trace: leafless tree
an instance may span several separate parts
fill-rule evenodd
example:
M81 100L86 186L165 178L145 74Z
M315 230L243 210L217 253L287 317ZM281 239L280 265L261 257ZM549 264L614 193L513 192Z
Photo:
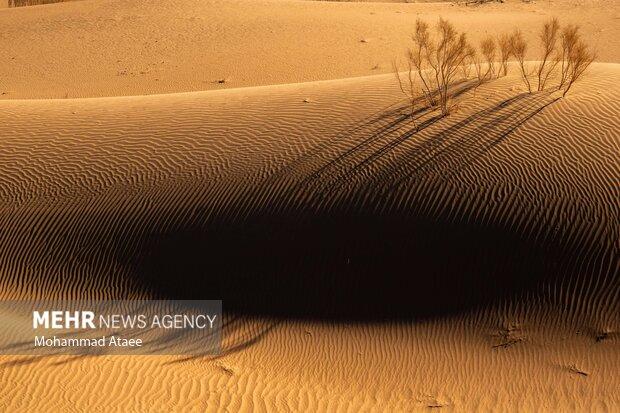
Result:
M431 36L428 28L428 24L419 19L416 22L415 32L412 37L414 44L414 48L408 50L408 58L410 63L416 70L420 79L423 93L428 105L432 107L436 107L435 91L436 87L433 83L433 80L429 73L427 73L429 56L435 52L435 47L431 39Z
M563 86L564 88L563 96L567 96L566 95L574 83L582 76L585 71L595 59L595 55L582 40L579 39L568 56L568 60L566 65L567 69L566 79Z
M496 45L493 37L489 36L481 41L480 46L481 55L482 55L486 69L483 74L482 79L484 81L491 79L495 71L494 67L496 55Z
M442 115L447 115L450 111L450 105L449 86L470 55L471 48L468 43L465 33L458 33L452 24L440 17L436 27L436 38L430 34L427 24L419 19L416 23L416 31L413 36L414 48L409 51L409 57L412 64L417 70L421 80L425 96L430 105L439 107Z
M557 19L554 18L545 23L539 37L543 49L543 53L537 72L538 85L537 90L540 91L544 90L545 85L549 77L555 69L558 63L558 59L552 60L552 56L556 49L560 26Z
M508 72L508 62L511 52L510 36L506 34L503 34L499 36L497 41L499 53L499 64L500 66L497 71L497 77L506 76Z
M462 79L466 80L470 78L472 66L476 68L476 73L478 70L476 64L478 57L475 48L471 47L468 52L468 56L463 63L461 67L461 71Z
M529 78L529 74L525 64L525 57L527 50L527 44L520 30L516 29L510 37L509 42L511 55L515 56L519 65L520 70L522 79L524 83L527 87L529 93L533 92L532 91L531 84Z
M579 27L575 25L569 25L563 28L561 35L561 51L559 55L559 59L561 64L560 79L558 90L564 89L563 96L565 96L576 81L582 76L585 71L595 59L595 54L583 41L579 32Z
M429 63L433 69L437 82L439 97L439 104L442 115L448 115L450 110L448 89L454 77L469 55L471 48L468 43L465 33L458 34L453 25L447 21L440 18L437 27L438 37L435 58L431 57Z
M579 30L578 26L574 25L568 25L563 28L561 35L561 52L559 57L561 64L560 83L559 81L558 90L563 88L567 81L570 71L570 56L574 54L574 51L580 39Z
M483 81L483 70L481 57L475 48L471 47L469 53L469 55L464 64L462 70L464 74L467 73L467 79L471 70L472 65L475 70L475 74L478 81L479 86Z

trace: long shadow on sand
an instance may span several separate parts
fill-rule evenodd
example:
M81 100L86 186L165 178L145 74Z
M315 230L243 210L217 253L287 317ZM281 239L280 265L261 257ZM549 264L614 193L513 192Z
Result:
M556 100L547 94L531 95L522 94L473 114L447 127L432 128L439 120L431 115L414 127L399 110L380 118L375 130L368 123L360 130L372 138L343 149L293 184L278 186L272 181L263 188L251 188L253 194L268 193L270 198L253 207L246 202L230 202L224 212L210 219L208 226L150 235L140 242L148 253L133 263L135 275L162 296L178 298L222 298L226 311L245 314L344 320L407 319L441 316L483 307L502 298L530 292L561 274L565 278L578 271L577 254L563 243L540 241L492 222L481 223L466 216L456 219L452 213L435 205L425 209L402 200L420 195L429 202L444 181L510 138L513 131Z
M408 106L391 107L342 131L335 139L309 150L280 169L258 179L234 177L231 183L200 180L173 183L184 188L161 186L150 192L142 187L128 196L122 189L119 203L108 209L87 210L78 207L63 212L64 232L38 234L41 244L56 247L44 249L45 263L74 268L62 251L73 251L78 271L56 271L48 264L46 281L61 291L73 291L79 283L99 284L100 266L109 261L126 272L132 283L153 294L153 298L222 299L227 321L222 355L241 350L263 338L278 324L277 318L301 318L337 321L412 320L445 316L484 308L505 298L542 297L541 286L561 286L558 300L573 306L572 312L583 310L583 303L562 298L562 288L578 289L585 282L589 301L595 298L600 285L613 283L606 296L612 297L618 286L617 249L601 246L595 235L576 233L569 224L552 228L537 227L535 215L546 216L548 206L518 196L528 181L500 188L501 196L495 198L497 188L481 186L476 179L481 163L494 166L490 171L519 167L511 158L492 157L516 135L515 131L557 100L552 94L520 94L465 116L438 118L434 112L421 106L413 123ZM107 298L126 299L122 285ZM92 268L93 280L84 280L79 270ZM514 225L508 223L520 207L523 213ZM471 84L461 84L454 93L471 90ZM169 200L180 193L190 194L177 203ZM10 361L17 364L37 361L37 357ZM559 193L553 203L572 202ZM51 213L43 218L52 222L58 217Z

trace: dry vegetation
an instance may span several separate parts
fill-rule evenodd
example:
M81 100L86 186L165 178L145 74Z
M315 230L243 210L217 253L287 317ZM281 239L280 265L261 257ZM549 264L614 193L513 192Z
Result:
M409 85L407 95L410 99L413 112L415 103L416 89L413 73L414 69L420 81L420 88L426 103L429 107L435 107L439 109L442 115L448 115L451 108L449 90L450 85L472 54L465 33L458 33L452 24L441 18L436 27L436 35L431 34L428 24L420 20L416 21L416 29L413 37L414 47L408 51L408 62L409 66L408 79ZM405 90L403 83L396 69L397 76L401 90Z
M494 65L496 53L496 45L494 39L489 36L480 42L480 57L476 50L472 48L470 52L471 56L473 56L473 63L475 67L479 85L492 78L495 71L495 67Z
M530 93L532 92L531 83L529 79L529 71L527 67L526 68L525 58L527 51L528 45L519 29L515 29L509 39L509 47L510 53L517 61L522 79L527 88Z
M557 39L560 26L558 20L554 18L545 24L540 35L540 39L543 50L543 55L537 70L538 86L537 90L542 91L549 77L557 65L558 59L551 60L553 54L556 49Z
M516 62L521 78L529 93L535 92L532 83L536 82L536 91L546 91L549 80L559 77L557 88L565 96L575 82L581 78L585 71L594 60L595 55L581 38L578 27L570 24L562 29L557 19L552 19L545 23L539 35L542 56L534 69L530 68L526 59L530 47L519 29L515 29L511 34L501 34L495 39L491 35L482 40L478 48L470 44L465 33L459 33L450 22L440 18L432 34L426 22L418 19L412 37L414 46L407 51L407 75L402 79L397 64L393 65L400 89L407 97L410 103L412 116L416 111L417 102L424 102L428 108L439 110L442 116L448 115L452 107L449 89L460 73L463 80L469 79L472 67L474 68L478 85L497 77L505 76L508 72L508 62L512 57Z
M508 72L508 61L510 58L510 36L504 33L499 36L497 41L498 45L499 55L499 66L497 74L497 77L506 76Z
M580 79L585 71L594 60L596 56L585 43L581 38L578 26L570 25L562 29L561 40L561 50L559 59L561 64L561 72L558 90L564 89L563 96L567 94L573 84Z

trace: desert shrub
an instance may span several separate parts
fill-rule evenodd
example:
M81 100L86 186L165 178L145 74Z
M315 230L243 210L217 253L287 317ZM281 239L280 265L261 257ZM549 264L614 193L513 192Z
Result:
M562 30L561 39L561 53L559 58L561 65L560 81L558 86L558 90L563 90L563 96L565 96L576 81L581 78L584 72L595 59L595 55L583 41L580 35L578 26L573 25L569 25Z
M523 37L522 33L519 29L515 29L509 39L510 52L517 60L519 67L522 79L527 88L530 93L532 92L531 84L529 78L529 74L527 68L525 64L525 57L527 50L527 43Z
M464 81L470 78L471 72L472 67L476 69L476 73L478 76L478 67L476 63L479 59L478 54L474 47L469 46L468 56L461 67L461 76Z
M435 90L432 78L429 78L424 72L427 67L425 62L428 60L433 47L427 23L418 19L416 22L415 32L412 38L414 42L414 48L409 49L407 55L410 65L415 68L421 82L421 88L428 105L433 107L436 106L435 94Z
M483 60L484 66L487 70L481 71L480 70L479 79L482 82L491 79L494 73L494 65L496 54L496 45L493 37L489 36L481 41L480 46L480 50Z
M396 62L393 62L393 70L397 79L401 92L406 96L409 102L410 106L411 116L414 117L415 112L418 93L416 92L416 88L414 79L413 68L410 60L408 60L408 69L407 73L406 80L401 79L401 78L398 66Z
M542 57L537 70L538 85L537 90L540 91L544 90L547 81L549 77L555 69L559 59L552 59L552 55L556 50L557 43L560 26L557 19L553 18L544 25L539 37L543 51Z
M449 86L470 55L471 48L467 41L465 33L458 33L452 24L440 17L436 27L436 36L431 35L428 25L419 19L416 23L416 30L413 36L414 48L410 49L408 55L409 60L419 75L423 92L429 105L438 107L442 115L449 115L450 107Z
M497 77L506 76L508 72L508 61L510 57L511 53L510 36L506 34L503 34L499 36L497 41L499 54L499 66L497 72Z
M456 78L458 72L462 73L463 78L468 79L471 72L471 67L475 68L479 85L497 76L505 76L508 72L508 61L512 55L516 59L522 80L530 94L532 92L532 78L538 80L537 91L543 91L549 79L556 76L558 64L560 68L560 78L558 90L563 90L564 97L575 82L579 80L596 56L581 38L577 26L569 25L561 29L558 20L554 18L544 24L539 35L539 40L542 47L542 56L535 69L530 72L525 61L528 45L520 29L515 29L513 33L500 35L496 40L490 36L483 39L477 51L468 41L465 33L458 33L452 24L440 18L435 28L435 34L431 32L428 24L418 18L412 38L414 46L407 51L408 72L406 78L402 79L395 64L394 69L401 92L406 95L410 103L413 116L417 102L425 101L428 107L439 109L444 116L449 114L451 108L449 90L450 85Z
M559 57L561 64L560 82L558 88L561 90L568 79L569 69L569 56L574 53L574 49L579 41L579 36L578 27L575 25L569 25L564 27L561 34L561 53Z
M414 114L417 101L424 101L429 108L435 108L440 110L443 116L449 114L451 108L449 90L450 85L456 78L459 70L467 77L466 63L473 55L473 49L469 44L464 33L458 33L451 23L440 18L435 28L436 34L432 34L427 23L418 19L415 26L415 31L412 37L414 46L408 50L407 55L408 72L405 78L401 78L397 64L392 64L401 92L406 95L410 103L412 116Z
M485 75L483 59L481 55L475 48L471 48L470 55L467 61L467 64L464 65L463 72L466 73L465 78L469 78L470 69L472 66L475 70L475 74L478 82L477 85L478 86L485 82Z

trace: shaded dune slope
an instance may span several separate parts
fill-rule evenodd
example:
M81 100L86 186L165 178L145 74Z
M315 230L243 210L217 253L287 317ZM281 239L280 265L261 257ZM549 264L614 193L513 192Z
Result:
M148 296L224 298L225 315L223 353L212 357L0 357L0 404L5 411L103 410L108 411L427 411L430 407L450 411L617 411L618 263L618 66L598 64L568 98L556 101L556 94L524 95L516 78L501 79L475 90L465 83L454 86L462 102L457 113L440 121L421 108L414 126L392 78L383 76L296 85L143 97L0 102L0 297L143 297Z
M515 78L500 79L475 90L467 83L454 86L462 98L458 112L442 120L421 109L415 125L408 117L392 78L384 76L309 84L161 96L50 101L2 101L0 185L0 268L3 296L122 297L152 296L222 298L228 312L336 319L435 316L498 305L558 308L565 322L580 320L600 330L617 323L618 303L618 99L618 67L599 64L566 100L549 93L530 95L514 90Z

